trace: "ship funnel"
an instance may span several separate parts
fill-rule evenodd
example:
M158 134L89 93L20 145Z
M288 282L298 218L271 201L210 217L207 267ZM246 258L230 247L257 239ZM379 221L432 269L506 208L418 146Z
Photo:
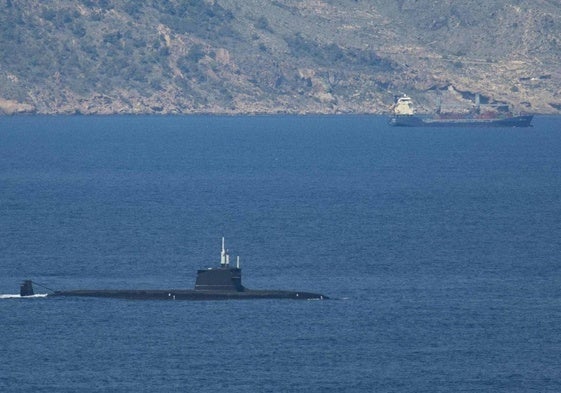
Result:
M480 94L478 93L476 93L475 98L475 107L476 113L479 113L480 111Z

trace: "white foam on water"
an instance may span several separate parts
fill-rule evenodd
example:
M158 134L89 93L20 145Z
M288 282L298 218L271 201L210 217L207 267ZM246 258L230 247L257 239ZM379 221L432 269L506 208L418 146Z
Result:
M0 299L14 299L19 298L23 299L34 298L43 298L47 296L49 294L36 294L29 296L22 296L18 294L0 294Z

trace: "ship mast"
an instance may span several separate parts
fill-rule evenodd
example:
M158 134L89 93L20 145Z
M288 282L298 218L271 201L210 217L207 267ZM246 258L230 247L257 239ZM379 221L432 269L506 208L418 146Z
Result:
M476 93L475 98L475 110L478 115L480 112L480 94L478 93Z

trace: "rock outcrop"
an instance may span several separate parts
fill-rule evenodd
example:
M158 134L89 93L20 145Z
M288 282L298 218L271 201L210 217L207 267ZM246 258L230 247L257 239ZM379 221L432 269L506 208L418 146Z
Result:
M559 114L561 109L561 2L527 0L467 1L398 0L394 2L353 0L281 0L266 2L255 0L171 1L95 0L56 0L45 2L34 0L0 0L0 113L91 114L143 113L162 114L218 113L231 114L276 113L384 113L397 94L409 93L424 111L432 110L438 100L454 105L468 105L476 92L488 101L506 103L523 112Z

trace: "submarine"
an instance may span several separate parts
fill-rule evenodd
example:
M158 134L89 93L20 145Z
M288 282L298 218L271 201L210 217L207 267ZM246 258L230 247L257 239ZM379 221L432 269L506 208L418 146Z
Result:
M324 295L310 292L279 290L251 290L242 285L242 271L237 257L236 267L230 267L230 258L225 246L225 241L222 237L222 248L220 262L220 266L198 270L194 289L82 289L54 291L44 296L48 298L55 297L80 297L113 298L133 300L231 300L254 299L284 299L307 300L318 300L329 299ZM20 297L30 297L35 295L33 284L33 280L25 280L20 286Z

